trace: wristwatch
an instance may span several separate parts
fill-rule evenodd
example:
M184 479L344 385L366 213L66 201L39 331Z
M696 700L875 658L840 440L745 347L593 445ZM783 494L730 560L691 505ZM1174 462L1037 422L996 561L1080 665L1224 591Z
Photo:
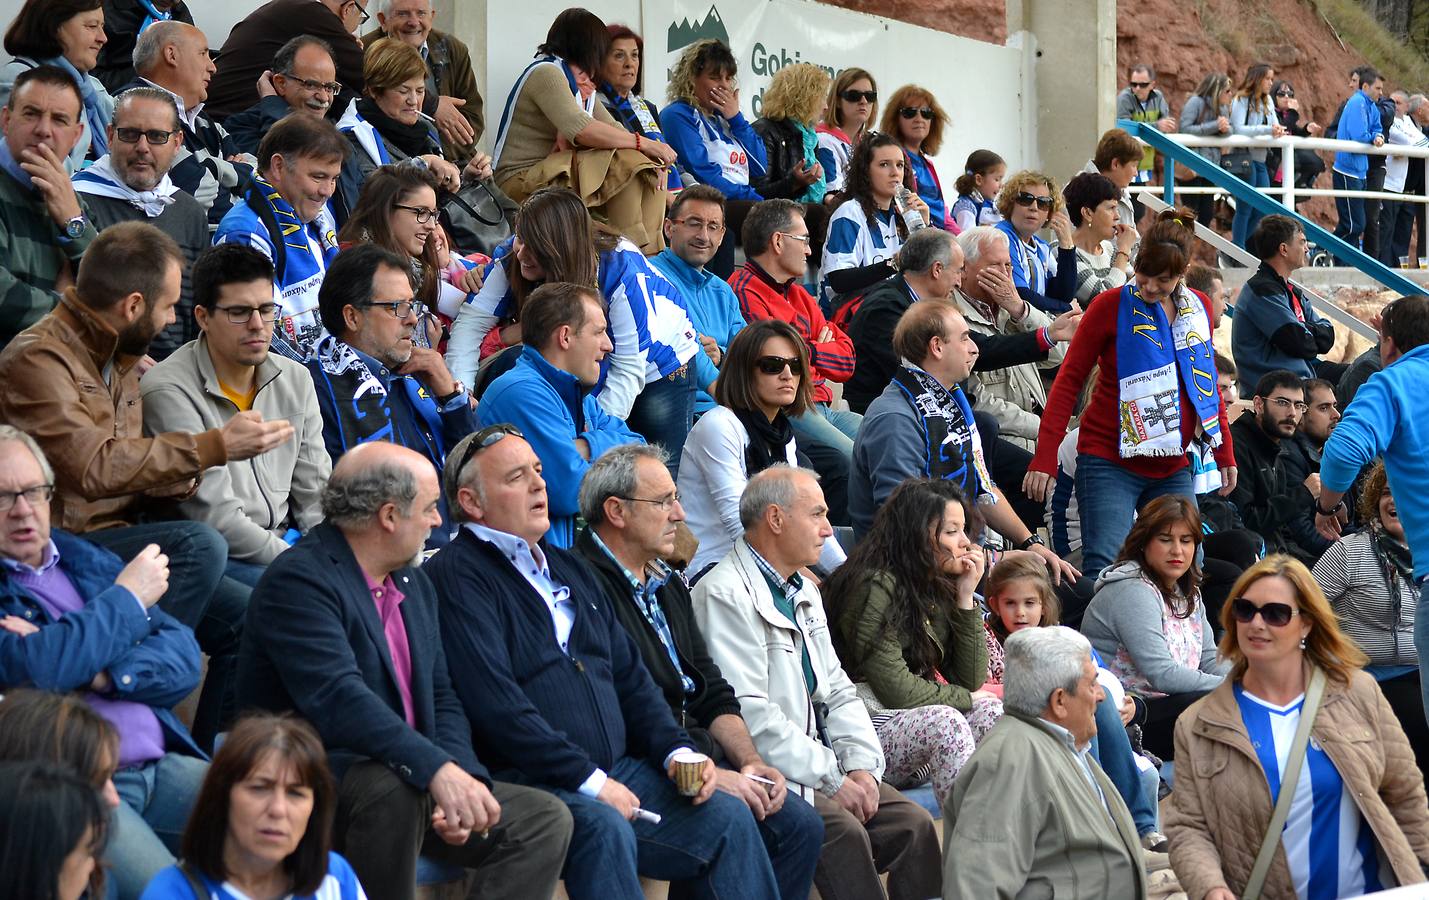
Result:
M1328 510L1322 509L1317 498L1314 504L1315 511L1318 515L1327 517L1335 515L1340 509L1346 506L1345 500L1342 498L1335 506Z
M66 238L70 240L77 240L84 232L85 228L88 223L83 213L70 219L65 223L62 230Z
M1036 545L1046 546L1039 533L1033 532L1024 540L1017 544L1016 549L1024 551L1030 549L1031 546Z
M448 394L443 396L437 397L436 401L439 406L444 406L466 391L464 384L459 381L454 381L454 390Z

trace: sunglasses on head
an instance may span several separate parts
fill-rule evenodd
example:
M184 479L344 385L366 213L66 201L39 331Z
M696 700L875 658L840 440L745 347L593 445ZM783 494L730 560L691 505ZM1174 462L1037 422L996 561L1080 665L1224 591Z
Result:
M797 357L789 358L770 355L759 357L756 361L756 366L761 373L768 375L779 375L787 368L791 374L797 376L800 372L800 361Z
M841 92L839 96L843 100L850 103L856 103L862 100L866 101L871 104L877 101L877 90L860 91L852 89L848 89Z
M1232 601L1232 614L1236 621L1243 624L1249 624L1258 612L1268 626L1283 627L1289 624L1292 618L1301 613L1285 603L1273 602L1258 606L1243 597Z
M1014 201L1018 206L1029 207L1036 206L1045 211L1051 211L1055 200L1050 196L1038 196L1028 192L1020 192L1014 196Z
M508 435L519 437L524 437L521 431L513 425L506 423L498 423L476 432L463 454L457 465L456 474L459 477L466 464L479 452L492 446Z
M910 120L918 116L926 120L931 121L934 117L934 112L931 107L925 106L921 107L906 107L900 108L899 113L902 118Z

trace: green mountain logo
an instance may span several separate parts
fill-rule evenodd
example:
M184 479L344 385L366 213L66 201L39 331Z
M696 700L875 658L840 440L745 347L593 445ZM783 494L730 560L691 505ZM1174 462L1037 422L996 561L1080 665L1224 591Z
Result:
M703 39L714 39L728 45L729 39L727 31L716 6L712 5L704 18L692 23L687 19L670 25L667 34L667 52L672 53Z

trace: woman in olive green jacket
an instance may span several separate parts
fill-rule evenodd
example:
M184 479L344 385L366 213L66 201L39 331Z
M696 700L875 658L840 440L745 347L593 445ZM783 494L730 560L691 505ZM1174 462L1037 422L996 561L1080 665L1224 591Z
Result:
M956 775L971 756L977 742L1002 715L1001 701L979 688L987 679L987 652L980 610L973 592L983 573L983 551L969 540L966 529L974 510L958 487L945 480L917 479L900 484L879 512L870 531L823 588L837 652L870 710L887 762L884 780L896 787L909 787L931 779L940 803L949 793Z

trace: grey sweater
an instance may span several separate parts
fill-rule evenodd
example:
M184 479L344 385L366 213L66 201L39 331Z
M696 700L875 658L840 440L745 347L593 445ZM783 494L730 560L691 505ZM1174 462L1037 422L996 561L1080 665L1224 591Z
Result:
M1198 601L1193 615L1200 619L1202 640L1199 668L1193 669L1179 664L1171 655L1163 625L1164 618L1170 615L1159 589L1145 577L1138 562L1125 562L1105 570L1097 581L1095 594L1084 615L1082 630L1109 667L1127 681L1127 673L1118 670L1116 662L1119 651L1124 648L1134 670L1132 683L1138 673L1155 692L1174 694L1213 689L1230 669L1229 661L1218 661L1213 632L1206 616L1204 604Z

